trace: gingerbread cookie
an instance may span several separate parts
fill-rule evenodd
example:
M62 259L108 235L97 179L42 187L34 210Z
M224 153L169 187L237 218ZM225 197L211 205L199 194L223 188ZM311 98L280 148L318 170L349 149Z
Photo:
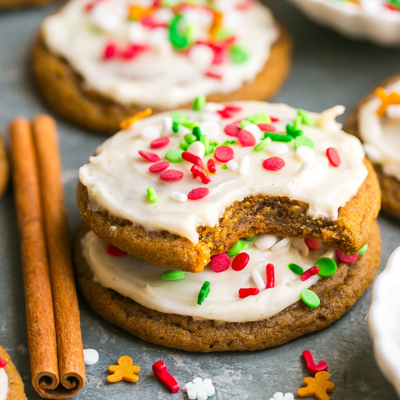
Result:
M8 159L3 140L2 136L0 131L0 197L2 196L7 187L8 182L9 178L9 164Z
M292 44L290 36L284 27L276 22L270 11L259 3L240 0L207 2L202 0L178 3L173 6L149 5L149 1L110 0L104 1L72 0L56 14L49 17L43 22L40 35L34 50L34 68L40 89L49 106L60 116L88 129L109 134L116 133L120 121L146 107L152 108L154 113L186 106L199 94L206 96L209 102L222 102L240 100L262 100L272 96L279 88L288 74Z
M11 359L5 350L0 346L0 400L26 400L27 398L24 391L24 385L20 375L17 370Z

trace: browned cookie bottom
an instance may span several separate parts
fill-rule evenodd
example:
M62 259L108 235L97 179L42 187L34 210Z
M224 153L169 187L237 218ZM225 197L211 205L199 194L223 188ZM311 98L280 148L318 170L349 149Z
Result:
M0 131L0 197L2 196L7 186L9 178L9 164L7 155L1 133Z
M24 385L20 375L16 368L11 359L5 350L0 346L0 358L4 359L7 363L5 370L8 377L9 391L7 396L7 400L26 400L27 398L24 391Z
M75 245L75 268L79 286L86 300L95 312L111 323L146 341L159 345L194 352L210 352L256 350L280 345L303 335L308 334L328 326L349 310L362 295L371 283L380 265L381 241L378 223L374 221L367 251L353 265L339 264L337 272L331 277L321 280L311 288L320 298L321 304L316 308L310 308L300 301L290 306L272 318L257 322L216 324L212 321L195 321L191 317L172 314L167 314L152 310L140 305L134 301L100 285L93 281L93 276L89 267L82 254L81 239L90 230L86 225L82 225L78 232Z

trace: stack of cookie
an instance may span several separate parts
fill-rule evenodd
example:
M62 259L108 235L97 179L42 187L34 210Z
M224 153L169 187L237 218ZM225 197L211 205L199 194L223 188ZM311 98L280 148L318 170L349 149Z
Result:
M370 284L379 266L380 236L376 219L380 206L380 193L377 177L358 139L343 132L335 119L344 109L337 107L318 114L292 108L286 105L254 102L207 103L202 95L193 102L193 107L146 117L141 113L123 123L124 129L106 141L81 169L77 198L84 224L79 231L75 252L78 281L83 295L96 312L112 323L147 341L189 351L215 351L254 350L278 345L331 324L351 307Z

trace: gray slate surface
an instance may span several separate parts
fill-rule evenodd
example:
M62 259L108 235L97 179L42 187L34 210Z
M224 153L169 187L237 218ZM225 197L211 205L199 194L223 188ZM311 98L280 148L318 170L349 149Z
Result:
M395 392L380 372L374 360L371 341L367 329L366 317L370 302L370 289L350 312L329 328L281 347L263 351L228 354L191 354L159 347L143 342L112 326L95 315L80 298L83 339L84 347L97 349L100 354L100 363L87 368L87 386L76 399L177 399L188 398L181 392L171 395L156 381L151 372L151 364L162 358L182 385L197 376L213 379L217 392L214 399L269 399L276 391L295 392L301 385L306 370L301 359L303 349L310 349L317 359L326 359L336 387L331 400L396 400ZM400 64L400 51L395 49L382 49L370 44L350 41L309 21L290 5L280 0L271 0L270 5L291 30L296 40L292 76L275 100L314 111L321 111L337 104L343 104L350 110L364 93L389 75L398 72ZM32 42L41 19L57 7L50 7L10 12L0 14L0 128L5 130L10 119L18 115L29 117L48 110L36 92L29 67ZM30 400L40 399L31 386L26 330L24 299L20 265L19 243L12 192L10 188L0 203L0 344L8 351L19 370L26 385L26 393ZM59 126L64 172L65 194L72 236L80 220L74 197L78 167L85 163L97 145L103 141L104 137L80 130L60 120ZM106 384L107 366L114 363L123 355L130 355L141 368L140 381L136 384L121 383L112 385ZM390 254L400 243L400 224L386 216L380 216L383 239L382 268Z

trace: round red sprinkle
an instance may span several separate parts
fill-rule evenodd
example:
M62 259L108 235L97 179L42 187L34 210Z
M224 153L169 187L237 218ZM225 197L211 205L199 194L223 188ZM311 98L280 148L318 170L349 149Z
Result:
M227 146L220 146L216 148L214 152L214 156L217 161L223 162L227 162L233 159L234 157L234 153L233 149Z
M106 60L113 58L115 56L116 56L118 49L117 50L117 46L114 42L110 42L105 46L103 54L103 59Z
M266 132L276 132L276 127L272 125L268 124L259 124L258 127L259 127L261 131Z
M160 161L160 157L156 154L151 152L140 150L139 153L140 156L147 160L151 162L155 162Z
M198 188L191 190L188 194L188 199L191 200L198 200L203 198L209 194L209 189L207 188Z
M358 253L355 253L355 254L351 256L347 256L347 255L338 251L336 251L336 256L338 257L339 261L344 263L349 264L354 263L358 258Z
M332 166L337 167L341 164L341 160L339 155L336 149L332 148L328 148L326 151L326 154Z
M7 366L7 361L1 358L0 359L0 368L5 368L6 364Z
M232 123L225 126L224 131L226 135L236 137L241 129L238 125L237 123Z
M169 144L170 140L169 136L165 136L161 137L152 141L150 145L151 148L154 149L161 148Z
M232 269L235 271L240 271L244 269L247 265L249 261L250 257L246 252L242 252L237 255L232 262Z
M306 240L305 238L305 243L309 249L310 250L315 250L319 249L320 245L318 239L314 238L307 238Z
M123 251L119 249L113 245L109 243L107 246L106 250L109 255L115 257L120 257L125 255L126 253Z
M161 162L154 164L148 168L151 173L158 173L164 171L169 168L170 163L167 161L161 161Z
M229 256L225 253L221 253L211 257L210 266L210 268L214 271L212 272L219 273L225 271L228 269L231 263Z
M278 157L271 157L263 161L263 168L267 170L273 171L277 171L282 169L285 165L285 161L282 158Z
M243 147L251 147L255 146L256 142L256 141L253 135L249 132L244 129L240 131L237 136L239 140Z
M167 170L161 173L160 178L165 181L177 181L183 178L183 172L171 169L169 170Z
M207 163L207 165L209 172L213 174L216 173L216 167L215 163L213 159L209 159Z

